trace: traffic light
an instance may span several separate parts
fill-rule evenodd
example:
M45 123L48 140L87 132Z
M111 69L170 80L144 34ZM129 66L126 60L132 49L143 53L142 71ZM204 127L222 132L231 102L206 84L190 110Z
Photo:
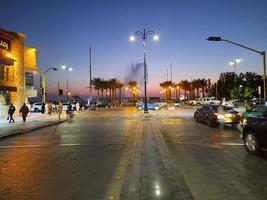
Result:
M59 89L58 92L59 96L62 96L63 94L63 89Z
M211 41L221 41L222 40L221 37L210 37L206 40Z
M40 87L39 91L40 95L43 95L44 91L42 87Z

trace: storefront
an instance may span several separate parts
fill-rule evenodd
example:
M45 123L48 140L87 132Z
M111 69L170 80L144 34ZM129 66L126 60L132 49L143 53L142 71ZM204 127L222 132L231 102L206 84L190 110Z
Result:
M34 87L34 72L38 71L37 64L36 65L37 52L35 48L31 48L24 45L24 41L26 37L23 33L7 31L0 28L0 116L6 116L7 108L12 102L18 110L23 103L28 101L28 97L33 97L37 96L37 91Z

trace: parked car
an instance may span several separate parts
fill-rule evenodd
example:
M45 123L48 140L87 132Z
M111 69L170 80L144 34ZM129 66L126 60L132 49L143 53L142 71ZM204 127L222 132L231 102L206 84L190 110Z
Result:
M211 105L216 105L220 104L221 101L214 99L210 97L203 97L205 98L200 98L196 103L196 105L208 105L213 104Z
M227 101L223 102L222 101L222 105L235 108L241 107L245 107L245 100L241 99L234 99L232 100Z
M108 108L112 105L108 102L104 102L106 101L102 102L97 102L96 107L99 108Z
M159 109L159 105L156 103L152 102L148 102L147 105L148 110L158 110ZM136 105L136 107L140 110L144 109L144 103L142 102L138 102Z
M195 121L200 122L202 122L208 125L209 126L218 125L219 123L219 119L224 119L224 123L227 124L238 124L240 121L240 113L236 111L229 107L223 106L225 113L224 115L220 114L218 114L218 109L219 105L206 105L195 111L194 116Z
M33 112L41 112L42 102L37 102L32 104L30 109L32 113Z
M190 99L189 104L194 106L197 105L198 102L200 98L195 98L197 99L191 100Z
M244 144L247 151L251 154L255 155L259 155L263 150L263 148L267 148L267 111L264 111L262 116L260 117L248 117L246 122L244 125L242 133Z
M177 107L181 107L182 106L182 102L179 100L173 100L174 106Z
M241 117L242 121L242 123L246 123L246 121L248 117L261 117L263 114L263 112L267 111L267 105L257 105L253 107L249 109L248 109L244 112L243 112Z
M260 98L254 98L250 100L249 105L251 107L255 106L256 105L265 105L267 103L264 99Z

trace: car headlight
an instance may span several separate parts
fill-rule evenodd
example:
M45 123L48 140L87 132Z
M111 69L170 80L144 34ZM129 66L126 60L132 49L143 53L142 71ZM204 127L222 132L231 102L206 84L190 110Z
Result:
M224 119L224 115L220 114L218 114L217 117L219 119Z

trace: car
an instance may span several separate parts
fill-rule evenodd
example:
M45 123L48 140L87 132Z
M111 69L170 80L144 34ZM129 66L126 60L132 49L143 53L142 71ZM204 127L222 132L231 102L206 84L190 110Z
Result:
M102 101L104 102L97 102L96 105L97 108L108 108L112 105L108 102Z
M209 104L213 105L217 105L221 103L221 101L214 99L210 97L203 97L205 98L200 98L196 103L196 105L200 106L201 105L211 105Z
M191 100L190 99L189 104L194 106L197 105L197 101L198 102L200 98L195 98L197 99Z
M264 99L260 98L255 98L251 99L249 103L250 107L252 107L256 105L263 105L267 103Z
M246 110L246 111L242 113L241 119L242 123L245 123L248 117L260 117L262 116L264 111L267 111L267 105L257 105L253 107L250 107L252 108Z
M255 155L259 155L263 152L264 148L267 148L267 111L264 111L262 116L258 117L248 117L246 122L244 125L242 132L242 136L244 143L245 149L251 154Z
M179 100L173 100L173 103L175 107L181 107L182 106L182 102Z
M158 110L159 109L159 105L157 103L153 102L148 102L147 105L148 110ZM144 103L142 102L138 102L136 105L136 107L140 110L144 109Z
M30 111L33 112L41 112L42 102L35 102L37 103L33 103L31 106Z
M234 100L230 100L228 101L222 102L222 105L235 108L241 107L245 107L246 103L245 100L241 99L232 99Z
M226 114L218 114L218 109L219 105L206 105L196 110L194 114L194 118L196 122L202 122L210 126L218 125L220 119L223 119L225 124L230 124L234 125L239 124L240 120L240 113L229 107L223 106L225 113Z

